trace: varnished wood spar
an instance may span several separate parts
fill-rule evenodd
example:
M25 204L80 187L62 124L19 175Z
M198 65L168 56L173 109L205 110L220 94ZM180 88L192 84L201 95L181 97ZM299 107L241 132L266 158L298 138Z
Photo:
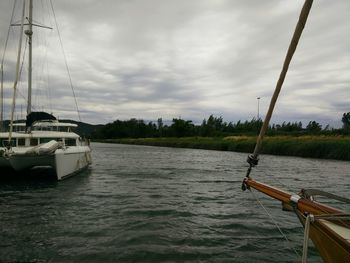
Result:
M273 198L281 201L287 204L291 203L291 198L293 194L268 185L262 183L246 177L245 182L246 185L255 189ZM314 215L327 214L338 214L343 212L341 211L329 206L318 203L317 202L301 198L300 198L297 204L296 208L302 213L306 212Z
M315 219L310 225L309 235L325 263L346 263L350 262L350 243L337 233L330 228L322 219L322 215L331 215L335 217L341 215L345 215L342 211L301 197L295 205L295 211L301 223L305 226L305 219L306 221L305 213L315 215ZM258 182L250 178L246 178L244 182L248 186L253 188L271 197L280 201L284 204L287 204L293 206L291 199L293 195L292 194L274 187ZM350 224L349 220L338 220L333 223L346 227ZM329 220L327 221L331 222L334 220Z
M295 52L300 38L302 34L304 28L310 11L312 6L313 0L306 0L303 6L291 41L284 61L283 67L276 85L267 113L259 134L255 148L253 154L254 159L257 159L259 154L263 139L268 128L269 123L276 103L284 81L287 74L290 63Z

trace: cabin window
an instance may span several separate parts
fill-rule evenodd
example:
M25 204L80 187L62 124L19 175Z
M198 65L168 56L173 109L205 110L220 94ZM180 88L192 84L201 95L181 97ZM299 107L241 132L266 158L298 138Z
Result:
M40 143L42 144L50 142L51 140L55 140L55 138L40 138Z
M16 141L15 139L11 139L11 141L10 143L8 139L0 139L0 146L4 147L11 146L13 147L16 146Z
M76 146L76 139L65 139L65 145L68 146Z
M25 127L19 126L15 126L13 127L15 132L21 132L25 131Z
M30 146L34 146L38 145L38 139L37 138L33 138L31 139L30 140Z
M42 144L47 143L53 140L57 142L61 142L62 140L62 138L40 138L40 143Z
M25 146L25 138L20 138L18 139L17 140L17 146Z

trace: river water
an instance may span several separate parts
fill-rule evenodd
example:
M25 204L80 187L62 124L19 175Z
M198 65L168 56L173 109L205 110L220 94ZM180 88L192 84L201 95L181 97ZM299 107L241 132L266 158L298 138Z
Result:
M290 212L282 212L280 203L255 192L241 192L241 183L247 168L245 161L247 154L228 152L94 143L93 147L93 164L88 170L61 182L39 178L0 181L0 262L200 262L300 262L303 237L303 230L296 216ZM318 188L346 196L350 191L350 162L269 156L264 155L251 175L256 179L295 192L303 188ZM308 262L322 262L315 249L311 248ZM287 242L273 222L278 224L289 241ZM268 213L259 205L257 199L262 203Z

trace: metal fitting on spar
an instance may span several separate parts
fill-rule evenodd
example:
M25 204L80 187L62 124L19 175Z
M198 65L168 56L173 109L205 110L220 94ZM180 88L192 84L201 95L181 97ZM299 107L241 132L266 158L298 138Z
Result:
M250 154L249 156L248 154L247 161L250 166L254 166L258 165L259 158L256 156L252 154Z
M302 198L298 195L292 195L290 198L290 205L293 207L297 207L298 203L298 201Z
M246 183L249 179L248 177L245 177L242 183L241 190L242 188L242 191L250 190L250 186Z

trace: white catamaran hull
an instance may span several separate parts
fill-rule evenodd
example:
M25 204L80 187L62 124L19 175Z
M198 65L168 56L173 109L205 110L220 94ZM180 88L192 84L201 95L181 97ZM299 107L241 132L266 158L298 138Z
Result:
M13 154L9 157L9 162L12 168L17 171L21 171L33 168L40 167L50 167L54 169L56 173L57 179L60 180L76 173L87 167L91 162L91 149L87 146L76 146L74 147L69 147L62 149L57 149L54 153L48 154L39 155Z
M79 171L85 169L91 162L91 149L87 146L78 146L64 149L60 149L56 150L55 155L55 168L58 181L59 180L74 174Z
M9 161L12 167L15 171L21 171L33 168L34 167L54 167L54 154L50 154L52 155L40 155L42 156L34 155L13 155L9 157Z

